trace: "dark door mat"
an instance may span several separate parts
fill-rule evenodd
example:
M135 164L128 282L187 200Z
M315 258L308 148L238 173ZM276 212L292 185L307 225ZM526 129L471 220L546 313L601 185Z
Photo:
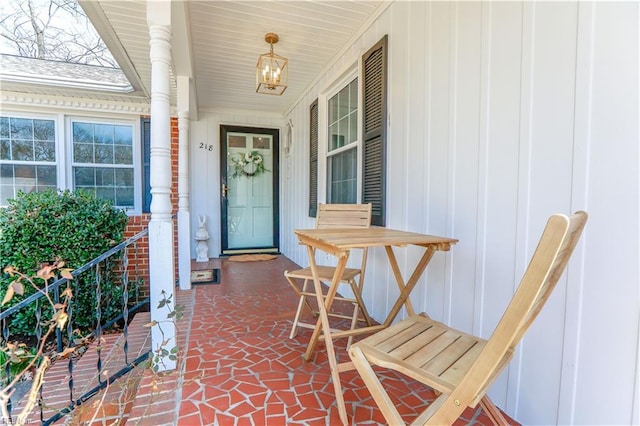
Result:
M214 284L220 284L220 269L208 269L206 270L199 270L191 272L191 282L193 285Z

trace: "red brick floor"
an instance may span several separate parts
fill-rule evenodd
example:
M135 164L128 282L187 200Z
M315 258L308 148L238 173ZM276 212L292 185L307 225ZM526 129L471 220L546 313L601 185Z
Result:
M302 329L294 340L288 337L298 298L283 277L283 270L298 267L283 255L274 260L257 262L230 262L226 260L213 260L208 263L193 263L194 269L221 268L221 283L194 286L195 297L181 298L194 301L178 331L187 334L189 340L183 365L181 400L177 415L177 424L182 426L201 425L340 425L326 355L321 344L310 363L302 359L311 330ZM379 425L385 422L368 391L355 371L341 373L347 412L353 425ZM392 372L385 373L382 379L391 396L398 401L399 412L409 422L435 398L432 390ZM467 410L456 424L465 425L485 425L492 424L479 407ZM347 360L346 341L337 341L336 348L340 361Z

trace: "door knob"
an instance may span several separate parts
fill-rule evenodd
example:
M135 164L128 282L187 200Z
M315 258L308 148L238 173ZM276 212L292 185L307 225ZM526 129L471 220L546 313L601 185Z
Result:
M223 183L222 186L222 196L225 197L227 196L227 191L228 193L229 189L226 184Z

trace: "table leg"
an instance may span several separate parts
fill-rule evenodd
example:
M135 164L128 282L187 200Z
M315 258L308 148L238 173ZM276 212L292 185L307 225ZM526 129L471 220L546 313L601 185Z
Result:
M326 298L323 295L321 282L318 277L317 268L313 249L307 245L310 258L310 265L314 279L314 289L316 296L319 309L319 313L315 328L308 344L304 357L305 361L309 361L321 334L323 330L330 330L328 323L328 312L333 302L335 296L337 292L340 279L345 269L348 258L348 253L345 257L338 258L338 263L335 269L334 274ZM322 321L325 316L327 320L327 326ZM327 333L322 333L326 337Z
M344 256L338 258L338 263L335 269L334 276L330 285L326 300L323 296L322 287L318 275L317 267L312 248L307 246L312 271L314 279L314 285L319 311L319 318L304 356L305 361L309 360L314 349L321 332L324 337L334 390L339 416L344 426L348 425L346 410L341 384L335 350L333 344L328 314L330 308L336 293L340 279L345 269L348 258L348 253Z
M432 247L428 247L419 261L414 271L406 284L404 283L395 255L391 246L385 246L386 251L400 292L400 294L386 319L383 324L387 327L390 326L392 322L395 318L404 304L406 307L409 315L415 315L409 296L425 269L431 259L437 250Z

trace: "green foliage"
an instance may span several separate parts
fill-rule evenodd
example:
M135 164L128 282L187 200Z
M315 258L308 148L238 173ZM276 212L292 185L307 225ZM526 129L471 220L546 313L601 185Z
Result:
M172 299L173 295L167 296L166 292L163 289L161 293L162 298L158 304L158 309L166 308L168 311L167 320L158 322L154 320L145 326L150 327L157 327L162 336L162 344L153 352L150 364L154 372L159 372L162 367L166 367L165 360L177 361L180 348L176 345L167 350L168 345L171 343L170 339L166 339L162 325L163 322L170 322L175 327L178 321L184 317L184 306L177 304L172 308L171 306L173 303Z
M37 352L36 348L28 348L24 345L9 345L0 349L0 374L1 382L4 386L11 381L15 377L24 371L32 360L37 356Z
M49 190L44 192L20 193L15 199L9 200L9 207L0 210L0 272L9 265L25 273L35 273L42 263L64 260L68 268L76 269L122 241L127 221L126 213L113 207L110 202L96 198L91 194L81 191L59 191ZM96 308L96 282L91 273L85 273L83 277L74 281L74 303L73 322L75 327L86 328L95 326ZM101 307L104 319L120 309L122 302L122 287L113 281L112 262L101 273ZM34 305L12 316L10 329L12 334L33 335L36 323ZM3 296L12 280L6 273L0 276L0 297ZM25 286L24 298L34 293L35 289ZM9 305L17 304L23 297L15 297ZM43 312L43 318L47 318L48 312Z

